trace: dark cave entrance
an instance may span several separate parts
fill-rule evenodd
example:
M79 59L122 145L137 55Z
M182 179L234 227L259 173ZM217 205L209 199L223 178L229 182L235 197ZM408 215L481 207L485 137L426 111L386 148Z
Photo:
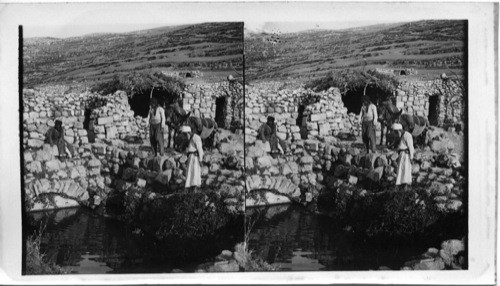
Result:
M303 139L307 139L307 121L305 117L304 118L305 105L300 105L298 109L298 116L296 120L296 125L300 127L300 132L302 140Z
M87 130L87 134L89 142L90 143L94 143L95 141L94 125L95 123L93 119L91 119L91 115L93 110L89 108L86 108L84 112L84 117L83 128Z
M347 113L360 114L363 101L363 95L365 91L364 87L355 89L352 90L348 90L345 95L342 96L342 100L344 105L347 109ZM366 95L371 99L372 103L377 106L383 101L389 99L392 94L385 91L376 85L368 85L366 88Z
M433 96L429 96L429 101L428 118L429 124L434 126L438 126L439 112L439 95L431 95Z
M192 74L188 72L189 73L186 73L185 77L188 78L192 78Z
M128 101L132 111L134 111L134 116L140 116L144 118L148 116L150 104L151 89L147 89L143 91L136 93L131 97L129 97ZM153 91L152 96L158 100L159 105L165 108L169 105L179 101L179 96L175 93L160 89L155 88ZM182 107L182 104L179 105Z
M401 76L406 76L407 74L405 70L401 70L400 73Z
M219 128L227 128L226 124L227 104L227 99L225 96L221 96L216 99L215 105L216 104L215 116L215 120Z

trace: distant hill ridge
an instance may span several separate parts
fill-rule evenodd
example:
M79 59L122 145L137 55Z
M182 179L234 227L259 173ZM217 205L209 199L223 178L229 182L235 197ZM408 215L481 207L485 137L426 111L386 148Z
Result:
M262 79L261 80L285 78L290 79L299 79L320 77L333 69L360 68L379 68L396 69L413 68L419 70L421 74L435 74L445 70L452 70L459 73L464 68L465 60L466 21L446 20L427 20L423 21L375 25L338 30L312 30L293 33L276 34L273 38L269 35L250 34L245 39L246 73L248 80Z
M243 28L242 23L228 23L221 22L174 26L170 26L124 33L95 33L83 36L60 39L49 37L24 39L24 82L28 85L55 82L61 83L71 81L101 81L109 79L114 75L133 71L150 70L201 70L218 72L224 70L242 70L243 54Z

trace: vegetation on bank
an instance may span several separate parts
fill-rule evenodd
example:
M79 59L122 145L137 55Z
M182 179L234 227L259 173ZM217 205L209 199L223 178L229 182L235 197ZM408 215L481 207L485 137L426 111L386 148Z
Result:
M53 274L68 274L62 268L48 261L45 255L41 250L42 234L43 236L44 227L42 226L36 233L30 236L26 240L26 253L25 274L30 275Z
M333 183L329 189L320 195L318 205L321 210L346 225L351 226L353 231L369 237L402 238L408 238L425 234L434 224L448 216L448 212L440 210L436 204L436 195L430 186L425 184L415 184L405 189L395 186L386 187L382 190L362 190L358 187L344 183ZM465 215L460 210L458 215Z

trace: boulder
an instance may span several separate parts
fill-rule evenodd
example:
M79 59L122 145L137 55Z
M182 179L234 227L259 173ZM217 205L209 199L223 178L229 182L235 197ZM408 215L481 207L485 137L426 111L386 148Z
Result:
M225 261L215 262L213 269L214 272L237 272L239 271L239 267L238 263L234 260L229 260L231 261Z
M358 180L359 179L355 176L350 175L348 180L349 184L355 185L356 183L357 185Z
M414 265L413 268L415 270L441 270L445 269L445 264L443 260L439 256L438 258L432 259L426 259L422 260Z
M384 173L384 167L379 167L372 170L370 170L367 176L367 178L374 182L379 182L381 179Z
M136 183L137 186L141 188L144 188L146 185L147 181L143 179L138 179Z

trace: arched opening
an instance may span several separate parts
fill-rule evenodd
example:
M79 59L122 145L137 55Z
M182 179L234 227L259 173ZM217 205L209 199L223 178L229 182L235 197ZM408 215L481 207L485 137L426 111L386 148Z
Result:
M303 139L307 139L307 122L306 118L304 118L305 105L300 105L298 109L298 115L296 121L296 125L300 127L300 132L302 140Z
M215 105L216 104L215 116L215 120L219 128L226 128L226 123L227 103L227 98L223 96L221 96L216 99Z
M360 114L363 101L363 95L365 94L371 99L372 103L378 106L380 102L387 100L391 95L376 85L369 85L364 88L359 88L352 90L348 90L344 96L342 96L342 100L346 108L348 113Z
M405 70L401 70L400 73L400 75L402 75L406 76L407 74Z
M151 89L147 89L139 93L134 94L132 97L129 97L128 101L132 111L134 111L134 116L147 117L149 110L151 93ZM165 107L173 103L178 102L179 96L176 94L163 89L155 88L151 96L157 99L160 106Z
M136 116L147 117L149 109L150 101L150 94L151 90L147 90L149 91L134 94L132 97L129 97L128 101L132 111L134 111L134 117Z
M192 78L192 74L188 72L189 73L186 73L185 77L188 78Z
M439 96L437 95L431 95L433 96L429 96L429 103L428 118L429 124L436 126L438 125L439 113Z

